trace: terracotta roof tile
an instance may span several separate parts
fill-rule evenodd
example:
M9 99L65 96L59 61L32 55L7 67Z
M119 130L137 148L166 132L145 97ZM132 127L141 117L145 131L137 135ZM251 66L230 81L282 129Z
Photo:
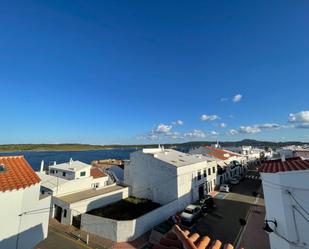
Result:
M265 161L263 162L261 168L260 166L259 172L266 173L289 172L287 171L309 170L309 160L302 160L301 158L297 157L295 158L289 158L284 161L280 159L276 160L271 160Z
M153 249L167 249L172 248L195 249L218 249L222 248L222 242L219 240L214 240L212 243L208 236L205 236L200 238L200 234L194 233L190 236L190 232L185 230L181 230L179 226L178 225L174 225L171 231L168 233L163 237L161 239L158 244L154 244ZM233 245L229 244L225 244L223 248L230 249L234 249Z
M5 170L0 172L0 191L2 192L21 189L21 188L25 188L40 182L40 179L29 164L24 158L23 156L0 156L0 164Z
M218 149L210 146L205 146L206 149L210 151L209 152L208 155L219 159L224 160L228 159L230 157L235 156L240 157L241 155L234 153L230 151ZM226 156L227 154L228 156L228 157Z
M107 175L104 173L99 169L95 167L91 168L91 170L90 175L94 178L106 177Z

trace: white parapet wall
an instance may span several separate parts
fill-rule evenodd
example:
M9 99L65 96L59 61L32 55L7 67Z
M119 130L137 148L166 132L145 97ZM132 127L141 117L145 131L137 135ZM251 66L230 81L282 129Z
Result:
M132 241L139 237L151 229L155 226L167 219L178 211L178 200L175 200L148 213L138 218L131 220L122 221L110 219L88 214L82 214L81 221L81 229L83 230L111 240L117 242L121 242Z

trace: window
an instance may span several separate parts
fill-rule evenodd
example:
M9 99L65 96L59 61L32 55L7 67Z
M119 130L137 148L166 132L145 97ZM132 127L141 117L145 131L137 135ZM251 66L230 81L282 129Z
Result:
M64 209L63 215L64 219L67 215L67 211L68 210Z
M207 172L205 168L203 171L203 176L206 177L207 176Z
M215 173L215 167L211 168L213 169L213 173Z
M66 176L66 172L62 172L62 176L66 177L64 176Z
M95 183L91 186L93 186L93 188L98 188L99 187L99 183Z
M53 174L54 174L54 170L50 170L50 173Z
M200 180L201 178L201 171L198 171L198 174L197 179Z
M5 170L5 168L3 164L1 164L0 167L0 172L4 172Z
M212 169L208 168L208 175L211 175L211 170Z
M43 196L45 193L45 191L43 190L41 192Z
M84 172L83 170L81 173L80 171L80 176L85 176L86 174L85 170Z

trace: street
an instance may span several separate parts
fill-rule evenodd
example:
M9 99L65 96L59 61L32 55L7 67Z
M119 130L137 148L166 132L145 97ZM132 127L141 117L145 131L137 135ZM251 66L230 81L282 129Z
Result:
M239 222L240 218L247 220L250 207L254 205L264 206L264 199L260 195L256 198L252 192L259 192L260 180L258 180L258 173L255 171L249 171L244 180L237 185L234 185L230 193L219 192L214 198L215 203L217 207L212 212L208 213L197 221L198 222L189 229L193 232L197 232L202 236L206 235L213 239L218 239L225 243L235 244L241 233L241 226ZM49 228L48 238L40 243L36 248L41 249L57 248L58 249L74 249L99 248L98 246L93 247L93 245L90 247L84 243L72 238L59 229L60 225L58 223L58 228L51 226ZM100 248L104 245L110 247L110 243L104 242L106 243L100 243Z
M84 243L71 238L63 233L57 232L54 228L50 227L49 226L48 236L46 239L37 245L36 249L50 249L54 248L61 249L92 249Z
M231 193L219 193L215 198L216 209L212 212L207 214L198 221L192 229L193 231L197 231L202 236L206 235L213 239L218 239L225 243L235 244L240 234L241 228L239 221L240 218L247 220L247 218L250 206L255 205L264 205L264 201L262 197L256 198L252 192L257 192L260 185L260 180L257 179L258 173L254 171L249 171L247 176L240 184L233 186Z

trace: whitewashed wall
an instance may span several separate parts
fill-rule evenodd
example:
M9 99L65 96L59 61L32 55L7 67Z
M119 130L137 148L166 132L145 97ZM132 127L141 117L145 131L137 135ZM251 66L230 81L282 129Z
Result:
M0 249L16 248L17 238L18 237L19 244L18 248L27 249L33 248L34 246L47 237L50 202L51 200L49 196L39 201L40 188L40 184L36 184L24 189L9 191L0 193L0 207L1 205L0 219L1 223L0 228Z
M177 198L177 178L176 167L155 158L151 155L142 153L141 151L137 151L130 154L130 163L125 167L125 171L124 180L125 184L130 186L131 193L129 194L137 197L150 199L156 202L161 204L165 204Z
M82 214L81 225L81 229L88 232L117 242L121 242L130 241L134 240L151 229L155 226L167 219L172 215L176 213L178 209L178 199L172 202L154 210L136 219L125 221L120 221L109 219L87 214Z
M91 198L74 203L70 205L70 208L80 213L84 213L91 210L101 207L126 198L129 197L129 189L130 188L126 187L109 193Z
M49 174L54 176L69 180L80 179L88 177L90 177L90 171L91 167L89 164L89 167L80 170L72 171L71 171L63 169L58 169L57 166L53 166L49 167ZM81 171L82 172L85 172L85 174L84 176L80 176ZM67 175L63 176L63 172L67 173L65 174ZM51 170L54 170L54 173L51 173ZM72 168L74 168L74 165L72 165ZM57 174L56 172L57 170Z
M95 184L99 184L99 187L97 188L101 188L104 187L108 185L108 178L110 177L106 176L105 177L93 178L92 182L92 186Z
M275 173L262 173L261 175L262 179L267 219L274 220L274 219L278 222L277 232L288 240L295 242L299 239L298 245L303 245L303 243L309 244L309 238L308 234L309 228L309 224L299 213L295 212L295 219L294 221L293 209L293 205L299 209L308 220L309 217L301 209L298 205L289 195L286 191L290 191L303 208L308 211L309 209L309 170L302 171L298 171ZM283 248L292 249L301 247L293 246L280 237L275 233L271 233L269 236L272 249ZM271 227L273 224L269 223ZM295 229L295 222L297 227Z
M175 200L175 199L179 199L179 209L183 209L186 205L199 199L199 195L198 188L206 182L215 179L216 173L216 163L206 161L184 166L178 167L157 159L150 154L145 154L141 151L138 151L130 154L130 163L125 168L125 175L124 179L125 183L131 187L131 195L138 197L150 199L163 205ZM207 177L203 177L203 171L205 168L207 172ZM198 181L198 171L201 171L201 179ZM208 168L211 168L211 175L208 174ZM213 173L212 167L215 167L215 172Z
M62 212L61 221L62 224L71 225L72 223L73 216L76 216L87 212L97 208L105 206L112 203L128 197L129 195L129 191L128 187L127 187L120 189L103 195L95 196L95 197L84 200L70 204L56 197L53 197L53 205L61 206L63 210L66 209L67 213L66 217L64 217L64 211ZM53 207L53 217L55 214L55 210Z
M85 177L87 178L83 178L74 180L67 181L67 182L60 185L55 190L54 195L57 196L61 196L71 194L85 190L90 189L92 184L94 180L92 177Z

